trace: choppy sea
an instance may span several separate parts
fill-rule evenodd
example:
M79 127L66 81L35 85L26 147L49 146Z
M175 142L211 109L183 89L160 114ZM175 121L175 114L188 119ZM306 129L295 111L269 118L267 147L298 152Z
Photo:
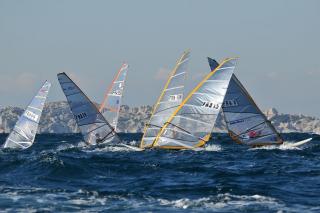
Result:
M0 150L0 212L9 212L131 212L300 212L320 212L320 136L312 134L291 133L283 135L287 141L298 141L312 136L315 139L299 148L291 148L285 145L279 147L257 148L251 148L234 143L226 134L215 134L213 139L204 151L168 151L164 150L134 151L119 146L103 147L87 147L82 141L81 136L77 134L63 135L44 134L36 136L36 142L30 149L19 151ZM141 134L121 134L122 139L132 144L137 143L141 139ZM7 135L3 134L0 138L1 143L5 141Z

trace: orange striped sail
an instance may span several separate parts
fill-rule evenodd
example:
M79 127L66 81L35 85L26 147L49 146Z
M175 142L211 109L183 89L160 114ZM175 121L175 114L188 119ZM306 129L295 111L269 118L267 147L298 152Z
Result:
M105 94L104 99L99 108L99 110L114 129L116 131L117 127L120 109L125 83L128 69L128 65L127 63L123 63L113 80L109 87L107 89Z

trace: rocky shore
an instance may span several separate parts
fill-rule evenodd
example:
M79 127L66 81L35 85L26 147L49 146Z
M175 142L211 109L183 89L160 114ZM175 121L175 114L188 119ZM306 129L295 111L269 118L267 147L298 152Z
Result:
M67 103L63 101L59 102L53 102L46 104L41 120L39 130L40 133L74 133L79 132ZM275 126L279 132L311 132L320 134L320 119L315 117L303 115L295 115L280 113L272 107L264 112L268 118ZM121 132L135 133L136 132L142 132L144 127L145 122L147 122L151 112L152 108L151 106L130 107L123 104L121 111L119 120L118 129ZM6 133L10 132L19 116L23 111L23 109L16 107L0 107L0 133ZM219 132L226 132L224 120L219 116L214 131Z

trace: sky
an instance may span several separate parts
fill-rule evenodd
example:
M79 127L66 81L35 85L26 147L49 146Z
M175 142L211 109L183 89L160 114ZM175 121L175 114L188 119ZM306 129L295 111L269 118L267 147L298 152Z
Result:
M130 65L123 103L130 106L153 105L157 99L165 83L168 74L184 50L191 49L191 57L186 86L186 94L210 71L206 57L211 57L220 61L227 57L240 57L235 73L262 109L277 108L279 112L320 116L320 97L319 93L320 67L319 53L320 47L320 1L315 0L301 1L288 0L248 1L226 0L220 1L190 0L163 0L159 1L147 0L126 1L122 0L107 1L89 0L48 1L44 0L0 0L0 106L18 106L25 107L46 79L53 83L48 101L66 100L56 77L58 72L66 72L92 100L100 102L103 98L106 89L123 61Z

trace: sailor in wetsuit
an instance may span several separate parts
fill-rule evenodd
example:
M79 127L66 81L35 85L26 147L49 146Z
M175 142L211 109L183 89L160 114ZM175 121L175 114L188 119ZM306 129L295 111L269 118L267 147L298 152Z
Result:
M96 140L96 142L97 144L103 141L99 133L97 133L95 134Z

